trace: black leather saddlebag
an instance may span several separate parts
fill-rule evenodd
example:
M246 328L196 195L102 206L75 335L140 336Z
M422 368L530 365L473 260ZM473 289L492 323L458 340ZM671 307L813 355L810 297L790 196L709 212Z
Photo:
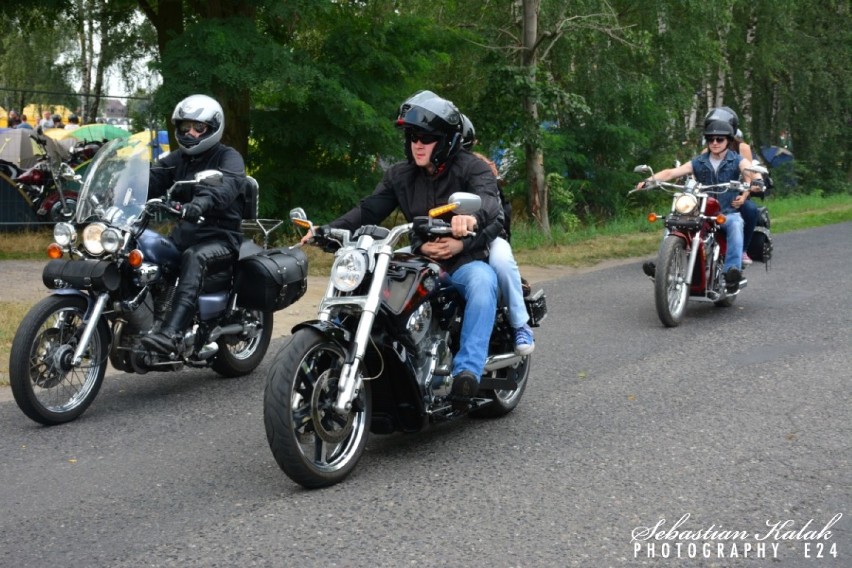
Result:
M303 296L307 287L307 274L308 264L306 254L299 248L282 248L267 250L240 260L236 279L237 305L245 308L266 311L278 311L288 306Z
M117 265L109 261L77 260L69 260L58 259L48 262L43 271L43 282L47 288L53 289L70 288L82 290L91 290L96 292L113 291L119 289L121 278Z

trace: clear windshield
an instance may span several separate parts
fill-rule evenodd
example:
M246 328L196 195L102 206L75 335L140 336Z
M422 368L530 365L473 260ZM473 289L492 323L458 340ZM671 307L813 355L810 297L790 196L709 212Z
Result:
M149 175L148 145L140 141L129 139L115 139L102 147L96 155L88 171L78 199L75 221L79 223L101 220L120 228L128 228L131 222L137 218L147 200Z

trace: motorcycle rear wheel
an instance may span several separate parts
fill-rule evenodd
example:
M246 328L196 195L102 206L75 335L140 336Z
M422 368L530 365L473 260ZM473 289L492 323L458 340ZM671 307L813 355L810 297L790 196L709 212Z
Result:
M531 356L525 356L517 365L494 371L489 375L495 378L513 377L518 386L516 390L489 390L483 391L478 395L490 398L492 402L481 408L471 412L471 416L486 418L497 418L507 415L519 404L527 385L531 364Z
M71 360L85 325L83 319L88 307L87 300L78 296L52 295L40 301L24 317L15 335L10 355L10 383L15 400L22 411L31 419L45 425L56 425L75 420L89 407L99 392L106 370L110 339L110 334L105 321L100 321L79 366L71 366Z
M661 245L656 266L655 285L655 303L658 316L661 322L668 327L676 327L682 322L688 300L690 284L687 280L687 253L684 241L678 236L667 236Z
M277 354L271 366L264 395L264 423L270 448L278 465L292 480L307 488L320 488L338 483L351 473L363 452L368 436L372 410L369 382L364 382L362 390L352 410L345 416L338 414L331 407L337 395L337 380L345 358L343 349L310 327L296 332Z
M273 312L257 312L253 315L258 318L261 329L260 333L254 337L234 341L233 337L224 336L218 339L219 351L212 362L212 368L218 373L226 377L235 377L247 375L256 369L262 361L268 349L273 334Z

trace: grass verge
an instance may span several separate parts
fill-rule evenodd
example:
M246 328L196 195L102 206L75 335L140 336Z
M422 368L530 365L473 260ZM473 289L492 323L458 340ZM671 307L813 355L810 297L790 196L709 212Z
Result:
M0 301L0 385L9 385L9 356L14 336L19 324L33 304L26 303L8 302Z

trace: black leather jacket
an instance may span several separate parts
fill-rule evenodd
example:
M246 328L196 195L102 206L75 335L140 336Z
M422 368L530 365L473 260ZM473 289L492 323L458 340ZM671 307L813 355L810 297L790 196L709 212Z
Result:
M170 235L181 251L199 242L214 239L223 241L236 252L242 240L241 222L245 199L244 192L246 177L244 160L237 150L222 144L218 144L206 152L192 156L176 150L153 164L150 171L149 198L162 197L174 182L192 179L196 173L209 169L219 170L225 174L221 187L213 187L200 184L181 188L172 195L173 200L183 203L194 202L201 207L204 220L201 224L179 221Z
M383 178L371 195L362 199L359 205L331 223L332 227L354 230L361 226L379 224L398 207L410 223L414 217L427 215L430 209L447 203L450 195L458 191L474 193L482 197L482 208L474 214L477 220L477 236L462 239L464 250L455 257L441 264L448 272L468 262L487 258L489 243L501 233L503 212L499 197L498 185L488 165L484 161L463 149L457 154L435 175L430 175L422 168L412 163L398 163L388 169ZM412 248L416 253L423 243L412 237Z

